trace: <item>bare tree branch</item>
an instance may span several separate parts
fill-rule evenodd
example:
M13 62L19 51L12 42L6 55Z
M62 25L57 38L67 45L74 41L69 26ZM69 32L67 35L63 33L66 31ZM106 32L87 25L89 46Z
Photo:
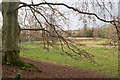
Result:
M22 29L20 30L25 30L34 31L38 31L42 30L43 31L47 31L43 28L41 29Z
M15 10L15 11L23 7L29 7L30 9L33 14L33 15L39 24L40 24L41 28L42 29L20 29L23 30L37 31L41 31L39 30L43 31L42 34L44 45L45 49L46 48L45 44L47 43L47 47L49 50L49 45L51 45L49 40L48 40L45 38L49 36L58 38L61 44L62 51L64 52L71 57L73 57L73 55L69 53L64 50L65 48L63 45L65 44L67 48L68 49L72 51L74 53L76 53L75 56L77 55L81 56L82 55L90 59L91 59L91 55L85 51L83 50L79 50L81 49L77 48L77 46L73 44L70 44L69 41L67 41L60 35L56 29L56 27L57 27L59 26L52 23L50 23L48 19L47 20L46 15L42 14L39 10L35 9L36 6L44 5L48 5L53 11L54 13L54 8L51 7L51 5L58 5L67 7L67 8L77 12L81 14L92 15L96 17L98 17L96 18L104 22L111 23L118 22L115 20L110 20L110 21L100 18L97 14L93 13L85 12L79 10L73 7L71 7L63 3L49 3L45 2L43 3L36 4L32 4L20 3L23 5L21 6L16 9ZM43 28L41 23L35 14L36 13L37 13L44 18L45 22L54 30L55 34L55 36L51 35L51 32L50 31L45 29L46 28ZM62 13L57 12L60 14Z
M47 2L36 4L28 4L21 2L22 5L23 3L23 7L29 6L33 6L46 5L59 5L64 6L77 12L83 14L96 16L97 18L98 19L104 22L110 23L116 21L114 22L119 22L115 20L106 20L101 18L96 14L95 13L83 12L73 7L67 5L63 3L47 3ZM19 9L18 7L16 10ZM20 7L21 9L21 6Z

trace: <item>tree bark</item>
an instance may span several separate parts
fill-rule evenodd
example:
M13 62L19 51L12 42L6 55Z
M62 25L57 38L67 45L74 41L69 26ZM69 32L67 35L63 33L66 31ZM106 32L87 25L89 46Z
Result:
M118 33L117 31L118 39L118 79L120 79L120 33L119 31ZM117 25L119 26L117 26L119 30L120 31L120 24Z
M15 65L16 64L17 66L18 62L19 61L20 61L19 53L20 51L18 45L20 30L18 22L18 11L13 11L19 6L19 2L2 2L2 10L3 20L2 35L2 47L3 53L2 57L3 63L11 64Z

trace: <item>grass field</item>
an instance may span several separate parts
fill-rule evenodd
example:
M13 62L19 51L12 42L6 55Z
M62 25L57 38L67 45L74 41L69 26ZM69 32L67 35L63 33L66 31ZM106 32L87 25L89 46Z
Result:
M61 50L58 51L51 47L49 52L45 49L43 49L43 45L38 42L39 43L30 43L20 44L23 48L21 50L21 56L24 57L29 58L35 60L37 60L50 63L58 65L65 65L79 68L83 69L87 69L89 70L98 72L102 74L106 74L111 77L109 78L118 77L118 53L117 55L118 50L117 47L94 47L80 46L79 48L83 49L90 53L90 54L94 55L94 61L97 63L92 63L87 59L83 57L81 57L81 60L75 60L68 56ZM102 41L98 41L94 42L92 41L88 41L80 42L87 45L95 45L104 44L105 42L105 40L100 40ZM61 53L65 54L63 55L59 54ZM67 50L68 52L70 51L68 50Z
M106 40L107 42L107 39L103 39L98 41L92 41L94 40L90 41L80 41L79 43L87 45L107 45Z

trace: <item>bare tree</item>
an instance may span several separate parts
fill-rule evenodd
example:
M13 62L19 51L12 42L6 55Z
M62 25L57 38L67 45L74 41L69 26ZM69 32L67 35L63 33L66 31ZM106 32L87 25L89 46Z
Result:
M77 13L78 14L86 15L89 16L93 16L97 19L106 23L109 23L114 25L117 30L118 34L119 35L120 35L119 30L119 26L117 24L119 23L118 20L114 19L112 20L108 20L104 18L101 18L97 13L91 12L88 11L88 6L86 6L86 10L85 11L83 10L81 11L80 9L76 8L73 7L63 3L50 3L45 1L37 4L35 4L33 2L30 4L29 4L22 2L12 3L14 2L2 2L3 10L2 8L3 20L3 53L3 62L5 63L14 65L19 66L25 66L26 64L21 61L18 53L19 53L18 43L18 39L20 32L20 31L24 30L35 31L42 31L42 36L44 44L45 49L46 47L46 43L54 47L54 45L51 45L50 42L45 39L45 38L49 36L53 38L58 38L59 41L61 46L62 51L66 53L69 56L73 58L78 59L78 57L84 56L85 57L91 60L91 55L87 52L78 48L75 44L70 43L70 42L65 40L64 37L59 34L58 30L65 32L60 25L54 24L54 23L58 23L57 22L58 17L57 16L60 16L61 20L65 20L66 19L65 16L54 6L62 6ZM20 28L18 22L18 10L25 7L31 12L33 18L36 20L37 24L39 24L39 27L35 28ZM55 17L51 20L55 20L55 22L51 23L49 16L48 18L49 11L46 10L49 10L54 11L54 15ZM49 28L54 31L54 36L53 33L46 29L47 28L43 25L47 23L48 26L49 24ZM73 53L68 52L65 50L66 48L70 49ZM41 19L37 16L39 16L45 21L43 22L39 20ZM93 3L92 1L92 3L94 7L96 3ZM85 5L89 5L86 3L85 1ZM117 37L119 37L118 39L120 40L120 36ZM20 7L19 5L20 3ZM97 4L98 6L98 3ZM76 54L73 54L74 53Z

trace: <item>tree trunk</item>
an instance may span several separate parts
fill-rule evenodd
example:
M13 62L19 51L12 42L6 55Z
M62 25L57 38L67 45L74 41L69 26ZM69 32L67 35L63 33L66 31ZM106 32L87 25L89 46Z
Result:
M119 31L118 34L118 71L119 69L118 74L119 76L118 77L120 80L120 33ZM120 30L120 24L118 24L118 28L120 32Z
M20 51L18 46L19 36L20 30L18 22L18 11L13 11L19 6L19 2L2 2L2 10L3 20L2 35L2 42L3 56L2 54L3 63L11 64L16 65L18 64L18 61L20 61L19 53Z

